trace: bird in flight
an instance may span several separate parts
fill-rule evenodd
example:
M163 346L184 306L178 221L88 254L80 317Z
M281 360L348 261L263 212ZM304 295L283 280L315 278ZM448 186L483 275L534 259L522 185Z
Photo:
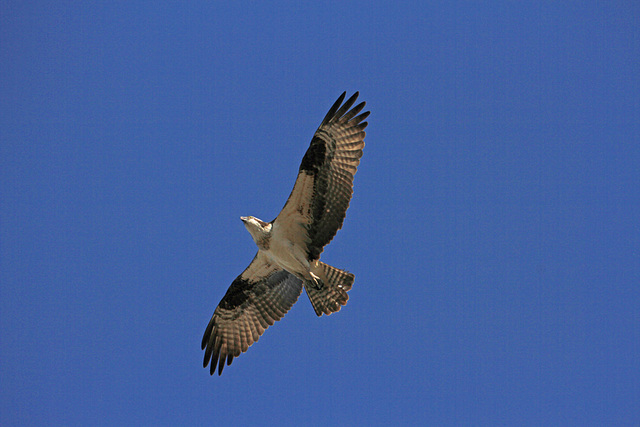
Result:
M282 318L297 300L304 287L317 316L339 311L348 301L348 292L354 283L354 275L321 262L320 254L342 226L353 192L353 180L363 153L367 112L359 114L365 106L365 101L352 108L358 96L358 91L344 102L346 91L334 103L316 131L302 160L294 187L280 214L269 223L252 216L240 217L259 249L251 263L232 283L215 310L203 336L201 347L205 351L203 367L210 365L211 376L218 369L218 374L237 357L259 339L266 329Z

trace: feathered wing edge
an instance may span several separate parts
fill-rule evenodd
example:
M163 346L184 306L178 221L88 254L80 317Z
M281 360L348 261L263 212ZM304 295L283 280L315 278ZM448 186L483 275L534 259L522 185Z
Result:
M308 249L309 259L318 259L327 244L331 241L343 224L353 193L353 181L362 156L364 147L365 129L369 123L364 121L369 115L368 111L358 115L366 105L363 101L351 109L360 93L356 92L331 116L325 118L312 139L312 144L323 144L325 155L321 164L317 169L314 180L314 192L316 196L313 201L313 223L308 226L311 242Z
M360 113L366 104L362 102L352 108L359 94L357 92L342 104L346 95L345 91L331 107L315 133L301 163L295 185L285 205L275 221L286 221L288 227L296 223L304 226L307 231L307 255L309 260L317 260L325 247L333 238L342 225L353 193L353 182L364 148L365 129L368 124L365 120L369 112Z
M367 124L368 111L358 115L365 105L364 101L349 111L358 96L358 91L341 105L346 96L345 91L329 110L315 134L300 166L298 178L290 196L281 213L290 210L289 215L295 210L303 214L306 210L314 215L314 222L306 224L309 231L316 229L311 233L308 254L310 259L318 259L325 245L329 243L341 227L353 192L353 179L361 158ZM303 282L289 273L274 266L259 252L247 269L235 279L215 311L205 331L201 346L205 353L203 367L211 363L210 372L212 376L218 366L218 375L222 373L224 365L228 365L258 339L270 325L281 319L297 300L302 290ZM318 290L306 287L311 302L318 316L337 311L348 301L347 291L351 289L354 279L353 274L322 264L326 274L333 276L337 285ZM290 199L301 200L294 196L297 191L317 195L309 206L290 206ZM300 177L303 173L314 178L300 181ZM338 195L332 199L326 195ZM309 185L313 188L303 188Z
M297 300L302 290L302 281L289 273L271 264L260 250L248 268L235 279L215 310L203 336L201 347L205 352L203 366L207 367L210 362L210 375L214 374L217 365L220 376L225 364L230 365L234 357L238 357L242 352L246 352L251 345L258 340L267 328L283 317Z

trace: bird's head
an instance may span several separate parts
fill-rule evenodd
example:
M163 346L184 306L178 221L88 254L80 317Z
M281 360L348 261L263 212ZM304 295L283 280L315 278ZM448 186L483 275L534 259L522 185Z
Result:
M240 218L258 246L260 249L265 249L268 244L269 239L272 225L252 216L245 217Z

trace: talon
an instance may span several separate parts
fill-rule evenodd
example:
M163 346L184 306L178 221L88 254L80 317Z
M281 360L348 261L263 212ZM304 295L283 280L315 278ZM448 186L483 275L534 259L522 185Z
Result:
M323 283L321 279L317 276L312 273L311 274L311 281L315 289L318 290L322 289L323 285Z

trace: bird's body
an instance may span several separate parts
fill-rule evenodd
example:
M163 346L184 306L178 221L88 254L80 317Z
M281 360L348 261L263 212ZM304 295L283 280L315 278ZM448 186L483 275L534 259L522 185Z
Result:
M304 233L291 233L292 227L282 227L277 220L273 224L262 221L254 217L241 217L247 229L252 236L259 250L272 262L282 269L287 271L303 281L312 281L317 277L317 262L309 262L304 251L305 242L299 238Z
M266 328L282 318L298 298L304 286L317 316L338 311L348 300L348 293L355 279L355 275L320 262L320 254L341 227L353 192L353 181L362 153L367 122L363 122L370 112L358 114L364 107L364 101L349 111L358 96L357 92L342 105L346 93L342 94L331 108L315 134L301 164L293 190L280 214L272 221L268 223L251 216L241 218L258 248L258 252L246 270L235 279L213 314L202 340L202 347L205 351L204 367L211 363L210 371L212 375L217 367L220 375L225 363L229 364L259 338Z

